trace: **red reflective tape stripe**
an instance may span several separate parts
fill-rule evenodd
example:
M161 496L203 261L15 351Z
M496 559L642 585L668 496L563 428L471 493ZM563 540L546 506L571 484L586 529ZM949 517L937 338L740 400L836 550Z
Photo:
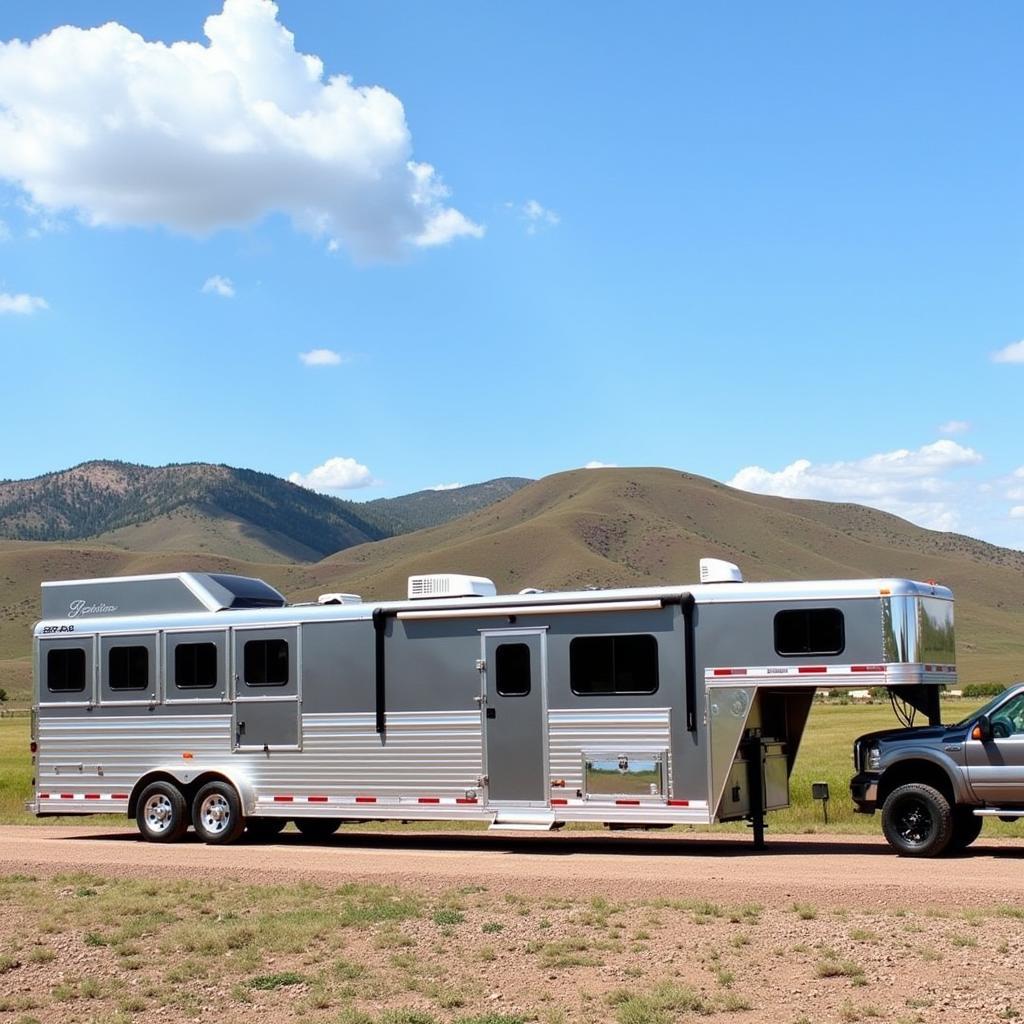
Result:
M328 802L328 796L307 796L307 802L314 803L324 803Z
M637 800L618 799L614 802L618 805L637 806L641 803Z
M116 793L111 795L111 799L116 800L128 800L130 797L130 795L126 793Z
M376 797L368 796L358 796L354 799L356 803L375 803L377 799Z
M550 802L553 805L567 805L568 800L563 798L552 798Z
M670 799L666 802L670 806L682 806L684 807L689 806L689 800L677 799Z
M418 802L422 804L440 804L440 798L436 797L418 797Z
M798 666L798 673L803 674L810 674L827 673L827 667L825 666Z
M713 675L718 676L747 675L747 669L743 668L720 668L713 670Z
M96 793L84 793L84 798L88 800L100 800L100 794Z
M70 793L60 793L60 799L75 799L74 794Z
M478 804L478 799L474 797L462 797L460 798L456 798L456 804Z
M48 799L50 798L50 794L46 793L40 793L39 796L40 799Z
M855 673L862 672L884 672L886 667L885 665L851 665L851 671Z
M290 795L274 795L274 802L293 802L294 797Z

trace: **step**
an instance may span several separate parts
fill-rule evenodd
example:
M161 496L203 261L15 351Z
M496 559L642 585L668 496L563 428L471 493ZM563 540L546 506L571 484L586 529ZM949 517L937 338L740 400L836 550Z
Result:
M1018 808L1011 809L989 808L975 809L973 814L977 816L988 817L1024 818L1024 809Z
M545 831L551 830L555 825L554 815L547 809L510 809L497 811L488 830L522 830Z

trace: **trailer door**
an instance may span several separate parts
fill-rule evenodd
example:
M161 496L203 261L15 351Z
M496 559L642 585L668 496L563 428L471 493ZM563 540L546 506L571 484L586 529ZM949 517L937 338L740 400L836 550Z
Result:
M483 632L482 636L483 658L483 709L489 802L546 805L548 797L547 775L546 708L546 636L544 630L503 630Z
M234 628L232 649L234 694L234 728L233 745L236 750L296 749L299 745L300 677L299 632L295 626L270 628Z

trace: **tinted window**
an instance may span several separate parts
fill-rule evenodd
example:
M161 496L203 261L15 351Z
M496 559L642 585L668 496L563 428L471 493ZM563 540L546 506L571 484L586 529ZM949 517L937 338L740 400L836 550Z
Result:
M608 694L651 694L658 690L658 652L656 638L651 635L577 637L570 642L570 676L572 692L581 695Z
M249 640L244 647L244 674L246 684L251 686L274 685L286 685L289 680L288 645L284 639Z
M495 652L495 672L497 693L502 696L524 696L529 694L531 688L530 649L526 643L509 643L499 645Z
M197 688L212 688L218 683L218 654L217 645L211 642L179 644L174 648L174 682L176 687L184 689Z
M144 645L110 647L108 654L108 685L111 690L147 690L149 683L149 650Z
M776 614L774 622L775 649L780 656L836 655L842 653L845 647L844 618L841 610L830 608L810 608L783 611Z
M47 689L51 692L81 692L85 690L86 674L86 652L80 648L52 649L47 653Z

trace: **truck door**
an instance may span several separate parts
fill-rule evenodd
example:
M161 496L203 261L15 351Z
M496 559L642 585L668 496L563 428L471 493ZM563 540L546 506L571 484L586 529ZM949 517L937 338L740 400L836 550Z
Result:
M233 746L235 750L297 749L299 745L300 679L299 638L297 627L291 626L272 628L234 628L232 646L234 699Z
M546 704L546 633L542 630L502 630L482 633L483 673L483 714L489 802L547 805L548 795Z
M977 797L992 805L1001 806L1024 803L1024 693L1019 693L990 713L993 737L987 741L973 740L968 736L966 747L969 782Z

